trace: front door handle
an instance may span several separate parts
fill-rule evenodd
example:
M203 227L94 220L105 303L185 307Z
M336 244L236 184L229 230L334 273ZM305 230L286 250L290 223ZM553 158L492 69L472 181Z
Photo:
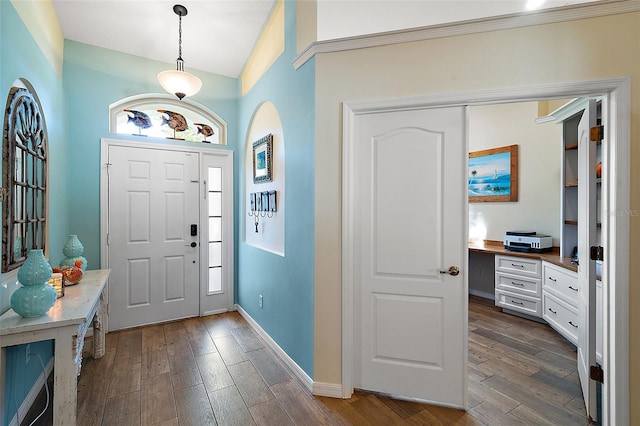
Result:
M448 274L453 276L457 276L460 272L458 267L456 266L452 266L447 270L439 270L440 274Z
M196 242L192 242L188 245L184 245L187 246L189 246L193 248L194 248L198 245L197 244Z

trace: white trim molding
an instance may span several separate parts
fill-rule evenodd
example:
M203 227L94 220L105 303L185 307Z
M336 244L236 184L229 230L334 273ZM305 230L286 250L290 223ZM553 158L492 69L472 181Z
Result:
M340 384L313 382L313 395L320 396L336 398L343 398L343 394L342 385Z
M427 95L423 96L347 102L343 103L342 156L342 378L343 397L348 398L353 390L354 336L354 269L353 226L355 222L353 202L354 180L353 176L355 129L357 116L376 112L408 110L420 108L439 108L464 105L470 106L589 96L602 96L605 131L603 165L607 175L603 190L602 207L603 211L602 238L606 261L603 265L603 355L602 366L605 373L602 398L603 408L600 424L612 426L630 424L629 375L629 225L630 217L636 213L630 210L630 137L631 87L629 77L575 82L544 84L535 86Z
M305 387L308 391L313 393L314 387L313 380L302 369L271 337L242 307L236 304L236 309L240 314L249 324L258 335L265 341L268 346L280 359L290 371Z
M328 40L316 41L306 47L292 63L296 70L317 54L343 51L434 39L448 37L465 35L570 21L640 11L640 3L636 0L614 0L585 3L531 12L524 12L493 17L400 30Z

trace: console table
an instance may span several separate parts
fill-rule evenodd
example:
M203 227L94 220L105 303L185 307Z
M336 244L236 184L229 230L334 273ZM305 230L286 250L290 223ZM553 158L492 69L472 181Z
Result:
M57 300L54 305L45 315L35 318L22 318L11 309L4 313L0 318L0 403L5 402L6 347L38 341L54 340L54 394L53 407L54 425L76 425L77 389L77 377L80 372L84 338L89 326L93 324L93 358L101 358L105 353L105 321L107 313L107 292L106 283L111 270L93 270L85 272L82 280L79 284L65 288L65 296Z

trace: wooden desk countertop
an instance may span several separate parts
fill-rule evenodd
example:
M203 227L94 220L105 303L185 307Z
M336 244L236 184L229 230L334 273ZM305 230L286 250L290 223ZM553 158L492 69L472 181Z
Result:
M505 249L502 241L484 240L482 243L470 242L468 246L469 251L489 253L494 254L507 255L517 257L530 258L542 260L575 272L577 273L578 265L571 263L572 258L562 257L560 256L558 247L553 247L552 252L540 253L532 253L512 251Z

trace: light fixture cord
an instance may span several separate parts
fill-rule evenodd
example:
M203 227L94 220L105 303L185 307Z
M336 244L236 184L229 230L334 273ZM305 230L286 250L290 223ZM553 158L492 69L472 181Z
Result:
M177 70L180 71L184 71L184 62L182 58L182 50L181 46L182 42L182 28L181 24L182 20L182 16L183 15L179 14L179 55L177 59Z

